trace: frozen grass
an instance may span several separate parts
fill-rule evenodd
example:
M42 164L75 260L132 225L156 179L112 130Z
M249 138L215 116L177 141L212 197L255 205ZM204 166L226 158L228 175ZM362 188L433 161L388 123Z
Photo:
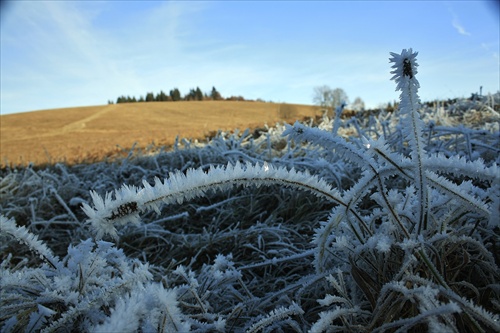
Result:
M170 151L144 157L133 150L127 159L111 163L69 166L59 164L43 168L5 169L1 171L1 331L73 331L214 332L218 331L279 332L398 332L407 331L486 332L499 330L499 187L500 137L497 113L490 107L488 117L477 117L477 111L489 107L483 101L461 102L442 108L415 108L419 103L405 104L406 89L413 89L416 68L395 67L396 80L402 91L402 111L394 114L382 111L367 118L340 119L323 118L319 123L298 123L290 127L278 125L261 133L219 134L204 146L182 140ZM117 230L114 243L97 239L100 225L105 232ZM417 153L409 130L415 128L422 149ZM457 119L479 119L480 125L452 124ZM413 60L413 52L404 50L394 61ZM99 198L114 192L100 207ZM85 223L94 216L95 224ZM170 181L155 182L156 177Z

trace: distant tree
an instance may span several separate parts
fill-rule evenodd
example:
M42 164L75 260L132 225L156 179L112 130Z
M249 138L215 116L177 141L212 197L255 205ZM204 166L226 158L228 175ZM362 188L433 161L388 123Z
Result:
M159 95L158 93L155 99L157 101L168 101L168 96L162 91L160 91Z
M191 101L191 100L195 100L196 98L196 92L194 88L191 88L188 93L188 94L185 95L184 100Z
M215 87L214 88L213 86L210 94L210 98L213 100L222 100L222 98L221 94L217 91Z
M344 90L340 88L337 88L333 90L332 94L333 98L333 102L332 107L336 108L342 104L348 104L348 102L349 100L347 95Z
M344 90L340 88L332 89L328 85L319 86L314 88L313 103L320 106L324 108L330 108L334 109L341 105L342 103L346 104L348 103L348 99L347 95Z
M195 100L202 101L203 99L203 94L200 88L198 86L195 91Z
M121 96L117 98L117 103L116 101L117 105L119 103L126 103L126 97L122 95L123 96Z
M110 105L115 103L111 100L108 100L107 104Z
M244 97L240 96L232 96L227 98L226 99L226 100L233 101L245 101Z
M379 105L379 109L381 109L385 110L389 112L392 112L398 109L399 107L399 103L396 101L393 102L389 101L389 102L385 104Z
M173 88L175 89L170 90L169 94L171 98L172 101L180 101L182 99L181 96L180 92L178 88Z
M385 105L385 108L383 108L387 111L392 111L390 112L394 111L394 107L390 101Z
M350 106L352 110L357 112L364 111L365 109L365 104L363 100L359 97L356 97L354 100L354 101Z
M153 92L148 92L145 97L141 95L139 98L122 95L116 99L116 103L146 102L159 101L176 101L185 100L190 101L194 100L198 101L209 100L224 100L224 99L214 86L210 93L203 93L199 87L196 87L196 89L192 88L188 91L190 92L184 96L182 96L178 88L171 89L168 95L163 91L161 91L155 95ZM239 101L245 101L245 98L242 96L233 96L226 98L226 100ZM107 104L113 104L113 101L109 100Z
M314 88L313 101L314 104L320 106L324 108L329 108L332 106L333 102L332 90L328 85L324 85L322 86L318 86Z

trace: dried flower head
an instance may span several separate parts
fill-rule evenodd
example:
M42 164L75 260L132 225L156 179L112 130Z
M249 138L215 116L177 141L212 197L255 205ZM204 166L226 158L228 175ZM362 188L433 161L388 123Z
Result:
M401 54L391 52L390 62L394 64L390 67L395 69L390 73L395 75L390 80L395 80L397 85L396 90L402 90L411 80L414 85L418 88L419 84L415 77L418 71L417 70L418 65L416 61L416 57L418 54L418 52L413 52L411 48L407 49L403 49Z
M410 79L413 78L413 71L412 69L410 60L406 58L403 62L403 75L411 77L410 78Z

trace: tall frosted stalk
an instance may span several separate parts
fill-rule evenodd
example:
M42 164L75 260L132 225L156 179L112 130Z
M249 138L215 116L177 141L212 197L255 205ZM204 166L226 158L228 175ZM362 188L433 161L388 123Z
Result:
M427 214L428 202L426 180L424 166L424 153L422 135L423 122L418 112L420 104L420 100L417 93L420 86L416 77L418 64L415 59L419 52L413 52L411 48L402 50L401 54L390 52L391 56L390 61L394 70L390 73L395 75L390 79L396 81L396 91L401 91L400 98L400 110L401 120L403 127L403 138L408 141L410 152L410 156L414 165L414 173L416 190L418 195L419 203L419 209L416 217L418 222L417 231L418 235L427 228Z

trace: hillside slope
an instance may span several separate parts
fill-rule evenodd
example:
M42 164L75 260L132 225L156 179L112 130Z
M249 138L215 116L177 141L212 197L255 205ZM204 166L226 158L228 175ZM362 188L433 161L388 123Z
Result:
M253 128L284 121L290 122L307 117L313 117L321 112L318 107L303 105L232 101L192 101L188 102L164 102L132 103L48 110L0 116L1 140L0 146L2 167L9 165L25 165L30 162L36 164L53 163L63 161L71 164L75 163L97 161L107 157L119 155L137 143L138 147L145 148L153 142L157 145L172 145L177 136L188 138L203 139L215 131Z

